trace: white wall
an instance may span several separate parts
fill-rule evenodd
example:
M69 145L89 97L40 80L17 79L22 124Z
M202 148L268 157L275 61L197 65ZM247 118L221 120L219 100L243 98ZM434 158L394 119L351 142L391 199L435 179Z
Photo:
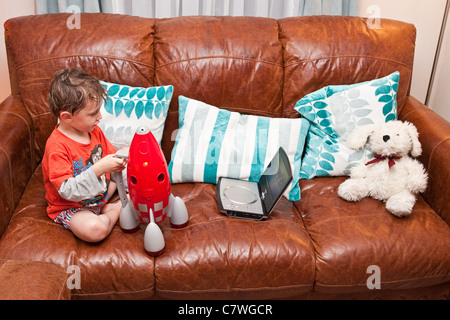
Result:
M436 50L444 12L446 0L360 0L360 16L368 16L367 10L371 5L379 6L381 17L408 22L414 24L417 30L416 48L411 89L411 95L424 103L426 98L429 83Z
M429 102L429 107L449 121L450 121L450 21L448 21L446 26L438 64L437 65L437 70L433 84Z
M34 14L35 11L34 0L6 1L0 1L0 25L1 23L0 32L0 102L2 102L10 93L9 71L8 70L6 54L4 35L4 22L10 18L19 16L28 15Z

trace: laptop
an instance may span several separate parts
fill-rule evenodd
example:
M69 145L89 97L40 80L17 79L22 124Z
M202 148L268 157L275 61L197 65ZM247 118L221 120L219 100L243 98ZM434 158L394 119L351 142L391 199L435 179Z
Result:
M291 182L293 178L290 163L288 157L283 148L280 147L258 181L254 182L222 177L219 179L217 187L217 197L220 211L230 217L258 220L262 220L268 217L288 186Z

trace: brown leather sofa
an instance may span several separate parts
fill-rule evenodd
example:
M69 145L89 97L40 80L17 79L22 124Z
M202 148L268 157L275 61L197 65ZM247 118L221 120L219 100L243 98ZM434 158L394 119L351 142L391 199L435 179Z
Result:
M0 260L0 300L69 300L71 297L71 287L75 287L75 281L68 277L73 275L71 272L67 273L65 269L60 266L50 262L16 260Z
M381 29L370 29L364 18L322 16L275 19L246 17L187 17L168 19L150 19L121 15L81 14L80 29L68 29L68 14L19 17L5 22L6 39L12 94L0 106L0 259L50 262L66 269L73 265L79 267L81 278L80 288L71 290L72 299L118 298L123 299L326 299L407 298L448 299L450 294L450 124L409 94L412 73L416 31L413 25L391 20L381 20ZM293 203L283 198L267 221L259 222L229 218L219 214L215 185L199 183L174 184L171 191L185 200L190 216L189 225L183 229L173 229L166 220L161 226L166 242L165 253L157 258L148 257L143 248L143 225L138 233L125 235L117 225L107 239L95 245L82 242L46 217L42 169L40 163L47 137L56 124L47 107L46 96L50 78L57 70L67 66L79 66L102 80L135 86L174 85L174 94L166 123L162 147L168 162L174 142L171 135L178 127L178 96L182 95L245 114L292 118L300 115L292 108L300 98L327 85L359 83L400 71L400 83L398 95L399 119L413 122L419 130L424 154L419 158L429 172L429 188L418 199L410 218L397 218L387 212L382 202L368 198L356 203L348 203L337 196L337 188L347 177L300 179L302 200ZM369 288L373 278L378 276L380 288ZM378 274L369 266L378 266Z

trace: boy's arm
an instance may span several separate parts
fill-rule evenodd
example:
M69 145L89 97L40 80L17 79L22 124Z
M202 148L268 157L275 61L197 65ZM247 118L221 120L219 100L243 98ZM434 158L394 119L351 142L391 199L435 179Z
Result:
M125 168L126 162L125 160L114 157L114 155L108 155L97 162L91 167L74 178L70 178L63 183L58 191L62 198L70 201L77 202L94 197L101 194L105 193L107 186L105 181L104 183L104 174L108 172L120 172ZM115 190L115 189L108 190L108 194L112 194Z
M95 197L96 196L105 192L107 187L105 183L100 179L96 175L94 171L91 167L74 178L70 178L62 183L61 187L59 188L58 192L62 198L69 201L78 202Z

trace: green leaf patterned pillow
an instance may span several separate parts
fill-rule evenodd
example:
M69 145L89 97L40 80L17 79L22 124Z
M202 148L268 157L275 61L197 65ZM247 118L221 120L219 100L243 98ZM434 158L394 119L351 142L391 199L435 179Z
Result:
M363 162L367 162L373 158L373 154L367 149L356 151L346 147L345 142L348 135L354 128L370 124L382 123L397 119L397 95L399 80L399 72L395 72L385 77L370 81L352 85L329 86L307 95L298 102L294 108L312 124L308 132L306 148L301 170L301 178L311 179L316 176L335 176L348 175L351 167Z
M103 103L101 110L102 115L102 119L99 124L107 139L118 149L129 146L138 127L144 125L150 129L158 143L161 143L163 133L168 110L173 94L173 86L165 86L144 88L140 87L136 87L100 81L105 88L109 98L107 103Z

